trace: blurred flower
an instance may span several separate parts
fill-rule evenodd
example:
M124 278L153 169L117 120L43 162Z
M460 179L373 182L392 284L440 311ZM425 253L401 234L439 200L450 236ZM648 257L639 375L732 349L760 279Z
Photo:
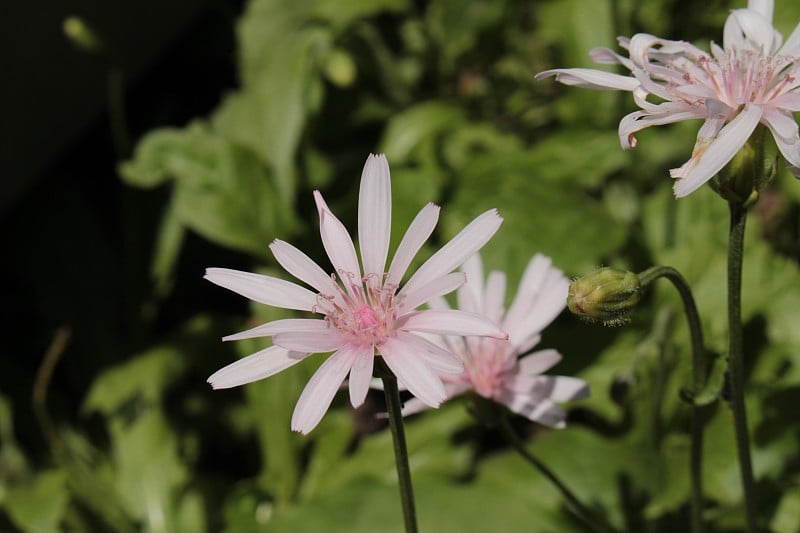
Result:
M691 158L680 167L669 172L677 180L673 188L677 197L684 197L696 190L722 169L746 143L760 122L769 129L779 149L795 174L800 174L800 138L792 113L800 110L800 65L800 24L781 48L782 36L772 25L773 2L769 0L750 0L746 9L734 9L725 22L722 48L712 42L709 54L687 42L666 40L647 34L637 34L630 38L618 38L620 46L629 51L627 58L605 48L593 49L590 55L597 64L622 64L633 76L624 76L592 69L577 68L547 70L536 75L537 80L553 75L561 83L587 88L631 91L636 103L641 109L624 117L618 126L622 148L630 149L636 146L635 133L647 127L694 119L704 119ZM659 99L658 103L647 101L650 94Z
M314 292L294 283L268 276L219 268L207 268L206 279L255 301L273 306L321 314L323 319L304 318L276 320L224 338L230 340L271 336L273 346L244 358L216 372L207 380L215 388L229 388L268 377L297 363L312 353L333 352L312 377L299 398L291 422L292 429L306 434L315 427L329 407L336 392L348 374L351 405L358 408L365 400L373 370L373 359L377 351L400 381L426 405L436 407L445 399L446 393L439 374L461 372L462 366L457 357L415 334L424 332L445 335L484 335L505 339L506 335L490 321L474 313L452 310L413 310L431 299L452 292L465 282L464 273L451 272L484 245L494 234L502 221L496 210L487 211L474 220L423 264L400 290L399 284L413 258L432 232L438 219L439 206L427 204L412 222L400 243L388 270L384 271L390 239L391 197L389 167L384 155L370 155L363 170L359 195L358 228L363 276L353 242L344 226L329 209L318 190L314 195L320 219L320 231L324 248L336 272L330 276L301 251L288 243L276 239L270 246L273 256L286 271L313 288Z
M527 266L518 291L509 309L505 310L506 278L503 272L491 271L484 286L482 261L477 254L463 265L469 282L458 290L458 308L487 317L508 333L508 340L489 338L441 337L437 340L442 348L458 354L465 366L462 374L443 376L449 398L467 393L472 393L506 406L512 411L538 423L557 428L564 428L566 413L555 403L580 399L588 396L588 386L584 381L571 377L540 375L561 360L561 355L554 349L541 350L519 358L539 343L541 331L565 308L569 282L562 272L553 266L550 259L540 254L535 255ZM412 398L405 404L404 413L408 414L424 409L424 404ZM441 308L447 308L447 303L439 296L429 304Z

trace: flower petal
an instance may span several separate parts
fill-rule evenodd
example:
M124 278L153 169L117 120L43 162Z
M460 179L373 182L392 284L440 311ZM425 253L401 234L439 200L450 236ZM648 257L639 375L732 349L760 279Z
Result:
M503 219L499 215L496 209L491 209L478 216L432 256L418 269L401 290L399 294L407 294L416 288L450 272L462 264L471 256L477 252L495 233L499 228Z
M431 407L438 407L446 398L446 393L443 383L436 373L413 351L413 346L397 338L389 338L377 347L386 363L395 375L407 388L412 394Z
M418 335L401 331L397 333L397 338L401 341L412 347L417 355L421 357L427 365L440 374L458 374L462 373L464 369L462 361L455 355L449 351Z
M483 314L493 322L500 323L503 317L506 288L506 278L505 273L498 271L491 271L488 277L486 285L483 306Z
M310 331L294 331L282 332L274 334L272 340L274 344L281 346L287 349L311 353L328 352L339 349L348 344L348 339L343 335L332 329L314 332Z
M582 68L571 68L567 69L554 69L541 72L535 75L535 79L540 80L554 75L557 81L566 85L599 90L621 90L632 91L639 86L639 81L632 77L620 75L594 69Z
M352 294L351 281L348 277L353 276L360 281L361 275L355 248L348 232L339 219L331 212L319 191L314 191L314 198L317 205L320 221L320 232L324 248L336 271L342 279L342 283Z
M211 375L207 381L215 389L229 388L253 382L273 375L303 360L308 354L290 351L278 346L271 346L228 365Z
M326 272L303 252L287 242L275 239L269 247L278 263L289 273L298 279L313 287L319 292L331 296L338 295L338 291L335 284L330 275Z
M678 178L673 188L677 198L684 197L698 189L726 165L747 141L761 119L762 111L760 106L748 103L741 112L721 130L718 136L681 167L670 171L671 176Z
M370 274L378 274L382 277L389 247L391 219L391 192L389 166L385 156L381 155L370 155L364 167L361 178L359 196L358 219L359 244L365 277Z
M407 314L397 320L396 327L401 331L416 331L444 335L473 336L485 336L503 340L507 339L507 334L490 320L480 315L459 310L447 309L428 309Z
M770 111L765 114L763 121L772 133L778 147L780 151L791 167L792 172L797 176L800 166L800 136L798 133L798 125L794 120L791 115L787 115L777 111Z
M535 352L527 356L523 357L519 360L519 373L526 375L538 375L549 369L560 361L562 357L560 353L554 349L548 349Z
M241 332L223 337L222 341L231 341L252 338L273 336L279 333L288 332L306 333L310 332L317 333L327 333L330 327L327 321L316 319L283 319L269 322Z
M397 307L398 314L403 314L410 311L434 298L448 294L462 286L466 280L466 275L462 272L453 272L432 281L425 285L420 287L413 291L404 295Z
M565 427L566 414L563 410L548 399L544 399L540 401L533 401L524 394L517 394L507 391L501 399L501 403L505 404L512 411L525 417L532 421L542 424L546 426L560 429Z
M465 261L461 268L462 272L466 274L467 283L459 290L457 296L458 304L458 308L462 310L477 313L482 313L483 309L483 288L484 278L482 261L478 252Z
M385 284L398 286L409 265L424 243L430 236L437 223L440 209L436 204L430 203L423 207L409 226L400 243L393 257Z
M307 289L291 282L269 276L223 268L207 268L204 278L215 284L233 291L254 301L268 305L294 310L311 311L317 304L317 295Z
M292 416L291 425L292 430L307 434L317 425L329 407L335 395L356 358L358 352L350 346L346 346L332 355L322 364L309 381L299 398Z
M367 393L369 389L372 376L375 355L373 349L370 347L366 349L361 348L350 370L349 381L349 392L351 404L355 409L364 403Z

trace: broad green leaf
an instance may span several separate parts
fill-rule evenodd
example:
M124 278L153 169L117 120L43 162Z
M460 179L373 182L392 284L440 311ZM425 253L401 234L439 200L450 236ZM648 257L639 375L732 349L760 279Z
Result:
M130 402L138 400L145 404L158 404L163 397L168 386L183 373L190 362L186 354L206 345L205 341L209 338L211 325L209 318L201 316L187 323L184 328L169 342L161 346L157 345L124 363L105 371L94 380L82 407L83 411L89 413L97 411L106 415L112 415Z
M66 489L67 476L65 472L58 469L41 471L30 483L11 487L7 490L4 504L5 508L17 526L26 531L32 531L46 533L61 531L60 523L69 499Z
M393 117L387 126L379 146L379 151L386 154L390 164L407 160L417 146L425 140L433 136L441 136L449 131L458 129L465 120L464 111L455 105L437 101L431 101L418 104Z

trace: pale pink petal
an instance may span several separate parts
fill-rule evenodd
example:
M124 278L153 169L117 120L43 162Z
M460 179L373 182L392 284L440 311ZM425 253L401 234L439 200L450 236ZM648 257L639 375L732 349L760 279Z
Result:
M431 234L437 223L440 209L436 204L429 203L419 212L406 231L393 257L387 276L386 284L398 286L414 257Z
M569 69L554 69L541 72L535 75L535 79L540 80L555 75L556 81L566 85L599 90L621 90L632 91L640 84L635 78L628 76L624 76L594 69L580 68L571 68Z
M418 335L401 331L396 334L398 339L414 349L415 353L421 357L427 365L440 374L458 374L463 372L464 368L461 360L450 351L444 349L440 346Z
M254 301L268 305L289 309L305 311L311 311L317 303L317 295L307 289L288 281L273 277L223 268L207 268L204 278L215 284L233 291Z
M299 331L283 332L274 334L272 340L274 344L281 346L287 349L311 353L328 352L339 349L348 344L348 339L342 334L332 328L328 330L316 332Z
M349 380L349 392L351 404L354 408L358 408L364 402L369 389L372 376L374 359L375 357L374 351L370 346L366 349L360 348L350 371Z
M725 49L735 48L740 49L746 48L756 51L764 50L766 54L772 54L780 47L782 36L772 27L771 18L767 19L763 14L750 9L738 9L732 11L725 24L723 32L723 44Z
M406 293L397 306L397 310L398 314L403 314L410 311L434 298L448 294L462 286L466 280L465 274L461 272L454 272L436 279L423 286L421 286L412 292Z
M351 347L345 346L326 360L314 374L304 389L297 403L292 416L291 425L292 430L307 434L317 425L329 407L335 395L354 362L358 352Z
M470 223L452 239L441 248L420 267L401 290L399 294L406 294L423 285L454 270L486 244L499 228L503 219L499 215L496 209L492 209L480 215Z
M506 290L506 277L504 273L499 271L493 271L488 275L485 291L485 295L483 305L483 313L492 321L498 323L502 320L503 315Z
M237 361L219 370L210 376L207 381L215 389L229 388L253 382L273 375L303 360L308 354L290 351L277 346L272 346Z
M526 375L538 375L549 369L560 361L562 357L558 351L553 349L546 349L531 354L521 358L518 363L519 367L519 373Z
M800 56L800 24L798 24L777 54L778 55L786 57L796 57Z
M438 376L414 351L412 346L396 338L389 338L377 347L386 363L400 382L406 386L409 392L431 407L438 407L446 397L444 385Z
M747 9L752 10L760 14L766 21L771 22L773 18L774 0L748 0L748 4Z
M485 336L500 339L507 339L507 334L495 324L481 315L458 310L447 309L428 309L407 314L400 318L396 324L398 329L404 331L416 331L444 335L475 336Z
M304 253L289 243L276 239L269 246L275 258L284 269L298 279L313 287L319 292L332 297L337 295L338 291L329 273L327 273Z
M429 408L429 406L417 398L410 398L409 400L405 401L401 412L404 417L421 412ZM468 384L454 384L448 383L445 384L446 394L446 399L450 399L470 390ZM387 415L383 415L384 419Z
M508 388L517 394L526 395L533 403L545 399L556 402L565 402L583 399L589 396L589 389L587 384L582 380L573 377L557 376L538 376L516 375L508 383Z
M466 273L466 279L467 283L459 290L457 296L458 308L462 310L477 313L482 313L483 309L483 296L484 290L483 286L484 280L483 267L480 254L476 253L465 261L461 268L462 272Z
M222 341L230 341L250 338L265 337L288 331L297 332L327 333L330 327L327 321L316 319L282 319L269 322L241 332L223 337Z
M774 98L773 103L775 108L793 112L800 111L800 94L796 93L786 93ZM765 112L765 116L773 112L774 111L767 110Z
M528 318L528 311L532 302L540 292L547 278L548 274L552 270L560 271L552 267L552 260L548 257L537 253L532 258L527 265L521 280L516 294L504 319L504 326L509 327L516 328Z
M765 113L763 121L772 133L778 147L781 153L792 168L792 172L797 176L800 165L800 135L798 135L798 125L790 115L789 116L777 111L770 111Z
M549 392L548 397L556 402L565 402L583 399L589 397L589 388L586 382L577 378L565 376L543 376L540 378L546 381Z
M670 174L678 179L674 186L675 195L679 198L684 197L698 189L726 165L748 140L763 115L761 107L753 104L747 104L737 117L727 124L707 147L692 157L690 161L678 169L671 170Z
M361 276L356 253L351 237L345 227L328 208L322 196L319 191L313 191L320 218L320 232L324 248L337 273L341 275L343 285L351 292L350 281L360 283Z
M506 405L512 411L527 418L532 421L542 424L546 426L560 429L565 427L566 413L559 407L549 400L533 401L523 394L515 394L509 391L499 400Z
M705 115L698 109L689 109L676 112L674 106L665 103L661 106L665 106L664 111L656 114L650 111L635 111L625 116L620 122L618 129L618 133L621 146L625 149L630 149L636 147L636 141L635 134L644 129L652 126L669 124L697 118L703 118Z
M359 244L364 271L364 275L375 274L383 275L389 246L391 219L391 192L389 167L385 155L370 155L364 167L361 178L359 195L358 222Z

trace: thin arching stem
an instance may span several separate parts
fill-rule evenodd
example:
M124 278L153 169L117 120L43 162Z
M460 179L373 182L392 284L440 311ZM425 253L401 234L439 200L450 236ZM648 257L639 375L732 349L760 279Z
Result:
M707 373L705 352L702 327L696 305L689 285L680 273L675 268L664 266L655 266L639 274L640 283L645 286L659 277L663 277L669 280L677 290L682 300L686 317L689 327L692 350L693 382L693 390L698 391L704 386ZM690 467L691 493L690 502L690 516L691 532L698 533L704 531L702 516L702 467L703 445L703 406L694 405L692 411L691 432Z

